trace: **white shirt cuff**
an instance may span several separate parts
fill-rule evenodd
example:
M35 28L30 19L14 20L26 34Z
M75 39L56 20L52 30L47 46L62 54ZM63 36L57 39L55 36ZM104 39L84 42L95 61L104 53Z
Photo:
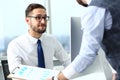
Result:
M62 72L67 79L70 79L73 75L77 73L73 68L73 67L69 65L69 66L66 67Z

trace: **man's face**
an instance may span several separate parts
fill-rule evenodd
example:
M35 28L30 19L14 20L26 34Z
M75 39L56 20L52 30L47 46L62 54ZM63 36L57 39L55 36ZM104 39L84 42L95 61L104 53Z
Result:
M87 7L88 5L86 1L87 0L75 0L81 5Z
M27 22L30 27L30 30L34 31L34 32L42 34L43 33L46 31L47 23L47 18L48 18L46 14L46 10L41 8L37 8L33 10L26 19Z

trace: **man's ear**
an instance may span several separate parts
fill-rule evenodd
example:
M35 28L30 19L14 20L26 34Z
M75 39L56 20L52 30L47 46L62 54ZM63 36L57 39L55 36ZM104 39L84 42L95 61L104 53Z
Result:
M26 16L25 20L28 24L29 21L28 16L27 18Z
M27 17L26 16L25 21L29 24L30 23L30 19Z

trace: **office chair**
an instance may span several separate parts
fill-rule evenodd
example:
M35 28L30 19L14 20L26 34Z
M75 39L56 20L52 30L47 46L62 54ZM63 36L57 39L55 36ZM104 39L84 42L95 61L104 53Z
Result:
M2 69L3 71L4 79L7 80L13 80L8 78L6 77L8 76L10 72L9 71L8 64L7 60L1 60Z

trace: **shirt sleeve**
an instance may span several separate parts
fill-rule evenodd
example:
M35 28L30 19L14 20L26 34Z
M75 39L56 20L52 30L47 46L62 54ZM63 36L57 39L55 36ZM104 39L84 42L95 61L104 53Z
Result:
M17 55L17 53L19 53L18 49L16 48L18 47L16 47L14 42L11 42L8 46L7 52L7 56L9 67L10 72L12 72L14 68L15 68L19 65L21 64L21 60L20 56Z
M66 52L63 47L61 43L60 43L56 38L54 42L56 46L55 51L55 55L54 56L61 62L64 67L68 66L71 62L71 60L69 55L70 54Z
M70 64L69 66L66 67L62 72L67 79L70 79L73 75L78 74L73 68Z
M70 65L68 69L67 67L64 71L63 69L63 74L65 74L65 76L69 79L76 73L80 73L84 70L91 64L92 64L96 56L99 49L100 49L100 45L103 37L104 29L105 27L109 26L111 26L105 23L106 10L104 8L100 8L93 6L91 6L87 8L85 14L84 12L81 18L81 22L83 33L81 46L79 54L78 54L74 60ZM111 16L108 16L109 18L106 19L110 19L110 17ZM72 74L69 74L70 73Z

